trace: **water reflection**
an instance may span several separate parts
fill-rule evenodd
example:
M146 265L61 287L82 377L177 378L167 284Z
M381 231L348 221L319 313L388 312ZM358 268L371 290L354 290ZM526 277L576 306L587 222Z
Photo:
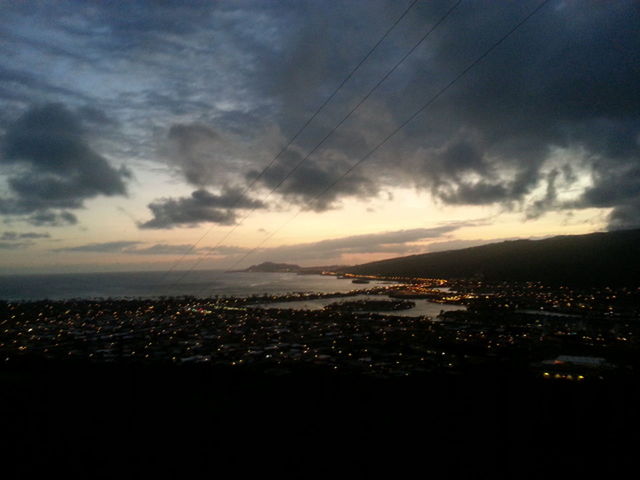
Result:
M355 295L343 299L329 298L325 298L285 302L267 303L256 305L256 307L263 308L293 309L300 310L319 310L330 304L345 301L370 300L380 300L387 296L365 295ZM434 318L439 315L441 311L445 311L466 310L465 306L459 305L435 303L424 299L412 299L415 303L415 307L409 309L390 312L386 311L371 311L371 313L378 313L383 315L404 316L408 317L423 316L428 316Z

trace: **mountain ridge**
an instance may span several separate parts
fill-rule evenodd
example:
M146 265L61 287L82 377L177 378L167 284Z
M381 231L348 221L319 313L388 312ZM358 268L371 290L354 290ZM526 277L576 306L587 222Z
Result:
M344 273L370 275L448 278L477 278L492 281L539 281L554 283L603 285L640 284L640 229L599 232L581 235L563 235L540 240L510 240L467 248L399 257L358 265L344 269Z

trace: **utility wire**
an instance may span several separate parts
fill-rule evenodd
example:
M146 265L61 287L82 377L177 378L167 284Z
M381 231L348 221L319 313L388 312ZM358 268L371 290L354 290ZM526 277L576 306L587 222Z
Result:
M314 153L332 136L334 132L356 112L360 107L397 69L432 33L435 29L445 21L449 16L460 4L464 0L458 0L447 11L401 58L361 99L303 158L279 181L261 201L264 202ZM190 269L185 272L178 280L180 281L200 264L202 260L207 257L229 237L258 207L256 206L249 210L245 215L210 251L199 258Z
M430 98L417 110L389 134L372 149L350 167L339 177L318 194L312 198L311 203L324 195L356 168L368 159L401 130L418 116L477 65L483 61L486 57L547 4L552 0L543 0L540 4L527 15L498 40L494 43L434 95ZM247 252L227 270L232 270L236 267L250 255L258 250L271 238L283 228L295 219L303 210L301 207L296 213L268 235L254 248Z
M288 142L278 153L249 184L241 193L236 201L230 208L234 208L240 201L255 185L302 133L317 116L331 101L367 60L416 4L419 0L413 0L398 18L393 23L360 61L316 110L308 120L302 125ZM197 241L188 248L163 276L164 279L188 256L212 230L216 225L214 222ZM254 207L249 213L253 212L258 207ZM230 233L224 237L223 242L229 235ZM248 217L245 216L240 223ZM238 224L232 230L233 233ZM196 267L192 267L189 272ZM178 280L182 280L183 276Z

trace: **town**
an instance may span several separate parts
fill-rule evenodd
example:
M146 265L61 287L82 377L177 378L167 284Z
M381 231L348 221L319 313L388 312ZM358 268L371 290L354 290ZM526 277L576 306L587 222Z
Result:
M387 377L503 371L545 380L588 381L637 372L638 327L640 290L631 288L574 290L567 287L548 287L538 283L488 283L476 280L408 279L384 279L398 282L347 293L298 293L244 297L76 300L2 303L0 358L5 367L27 362L54 361L104 363L175 364L179 365L202 364L282 375L306 367L344 374ZM427 299L431 302L462 305L464 309L442 312L437 317L396 315L394 311L411 307L410 299ZM337 301L319 310L282 309L282 302L335 297ZM348 297L363 293L379 296L380 300L344 301ZM278 303L281 308L270 308L269 303Z

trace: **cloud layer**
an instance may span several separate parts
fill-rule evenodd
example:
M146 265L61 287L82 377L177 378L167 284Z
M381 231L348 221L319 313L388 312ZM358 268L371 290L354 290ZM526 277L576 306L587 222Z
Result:
M249 252L253 255L246 261L255 262L265 260L310 263L317 263L339 261L346 255L369 253L385 253L399 255L424 251L425 247L420 242L430 241L447 238L449 234L463 227L475 225L473 221L428 228L421 228L342 237L315 242L303 243L262 249L256 252L249 248L228 245L194 248L190 245L160 244L147 245L138 241L120 241L86 244L56 249L53 251L72 253L112 253L138 255L174 256L179 255L199 256L200 260L208 258L222 264L228 268Z
M256 209L266 207L261 201L250 199L239 190L226 189L219 195L213 194L203 189L195 190L189 197L160 199L148 205L153 215L152 219L139 225L142 229L164 229L179 226L185 227L194 226L201 222L210 222L227 225L234 224L236 219L235 209Z
M73 212L93 197L124 195L129 171L113 167L106 157L138 162L156 162L195 190L190 197L159 199L149 204L151 219L140 223L141 228L187 227L202 222L233 223L239 208L254 208L265 193L276 186L452 4L444 1L420 2L285 154L258 180L243 206L222 206L230 184L241 189L252 182L404 9L398 2L379 0L344 2L286 1L271 3L247 0L240 2L135 2L82 5L71 2L4 5L2 40L12 47L10 55L0 61L0 96L8 106L0 115L7 194L0 196L0 213L26 216L34 224L74 223ZM552 210L609 208L611 229L640 225L640 92L638 88L640 37L636 34L640 16L637 2L552 1L366 163L318 199L352 165L467 66L540 2L528 0L499 5L492 1L464 2L367 102L288 178L278 190L281 202L319 212L340 206L342 198L370 199L395 186L414 187L443 205L499 205L534 219ZM98 132L102 155L89 144L88 125Z
M22 248L29 246L33 244L33 240L45 238L50 238L49 233L27 232L4 231L0 236L0 249L5 250L10 250Z
M82 208L85 200L101 195L112 196L126 194L125 180L130 174L125 168L116 169L110 165L106 159L91 149L87 141L87 134L78 115L59 104L49 104L32 108L10 126L2 141L2 165L7 173L8 195L0 198L0 212L6 215L30 215L27 220L36 225L55 225L61 223L75 223L75 217L66 210Z

